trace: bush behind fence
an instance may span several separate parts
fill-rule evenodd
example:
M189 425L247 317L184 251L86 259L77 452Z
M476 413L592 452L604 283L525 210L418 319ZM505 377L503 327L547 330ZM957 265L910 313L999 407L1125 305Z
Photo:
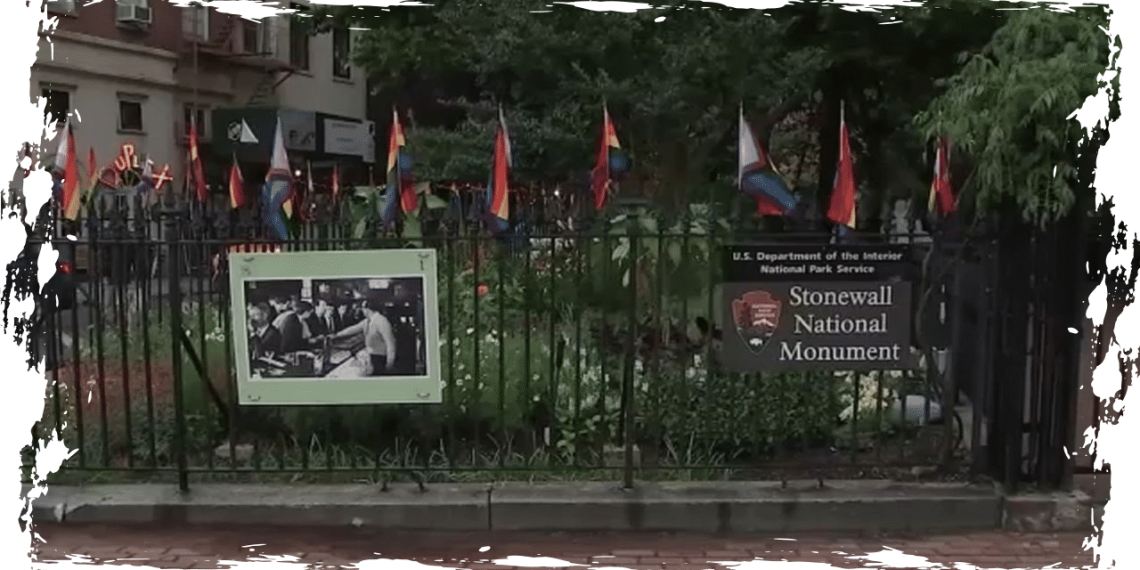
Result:
M183 393L174 393L169 282L147 275L95 271L88 284L97 302L78 308L90 326L78 331L71 316L56 315L51 336L60 365L51 373L41 432L58 431L77 453L65 467L81 477L143 475L174 469L175 397L185 405L187 461L193 470L221 477L252 473L293 477L384 477L383 473L410 470L432 480L463 480L479 477L613 477L625 442L635 446L641 476L666 478L832 476L908 477L914 467L939 463L943 446L961 444L946 440L943 429L921 428L904 418L897 402L907 394L931 395L926 371L869 373L823 372L742 375L724 372L716 359L721 336L718 247L735 238L725 222L701 216L667 225L652 217L614 218L604 231L578 231L505 243L473 235L435 235L418 238L357 239L338 226L314 227L289 249L338 249L415 244L439 249L443 404L435 406L235 407L228 282L215 261L233 237L205 239L188 229L177 245L192 268L185 273L180 311L202 373L187 361L182 367ZM122 259L154 242L147 236L88 240L95 260ZM632 441L623 440L626 406L632 406Z

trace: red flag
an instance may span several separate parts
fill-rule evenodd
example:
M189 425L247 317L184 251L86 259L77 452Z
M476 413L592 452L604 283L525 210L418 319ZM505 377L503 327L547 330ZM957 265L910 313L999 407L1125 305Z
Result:
M944 137L939 137L937 142L934 177L929 195L928 209L933 213L936 209L941 216L949 215L955 211L955 202L949 174L949 143Z
M69 220L74 220L78 218L79 207L78 180L78 167L76 157L75 139L68 119L65 123L56 156L56 168L62 168L61 203L64 217Z
M853 167L848 136L848 132L843 111L841 109L841 119L839 149L839 157L834 185L828 213L828 219L833 222L854 229L856 225L856 189L853 172Z
M234 210L243 207L245 199L243 179L235 153L232 166L231 167L229 177L229 191L231 206Z
M393 186L390 190L396 192L399 197L402 211L406 213L411 212L418 206L418 200L411 176L405 165L400 164L401 160L401 155L405 155L406 138L395 108L393 108L393 121L390 133L388 168L389 184Z
M593 172L593 188L595 208L599 210L604 206L611 184L610 153L611 149L620 149L620 144L617 137L615 128L608 114L608 109L603 105L603 124L602 135Z
M783 216L784 214L783 210L778 207L768 200L763 198L756 198L757 208L757 215L762 216Z
M488 190L488 198L487 224L492 234L498 235L509 228L510 221L509 208L509 171L512 164L510 149L510 139L501 109L500 110L500 125L497 131L492 162L492 173Z
M189 175L191 178L191 183L197 197L201 202L205 202L207 198L207 191L201 162L199 154L196 121L192 121L190 127L189 141L190 161Z
M88 181L93 189L98 174L97 169L97 159L93 147L89 147L88 164Z

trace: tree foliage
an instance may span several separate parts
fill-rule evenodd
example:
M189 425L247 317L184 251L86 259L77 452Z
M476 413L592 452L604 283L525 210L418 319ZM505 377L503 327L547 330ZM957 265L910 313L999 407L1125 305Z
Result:
M774 109L785 115L799 105L780 105L792 98L806 99L823 61L821 49L810 46L788 48L788 24L759 11L711 8L702 10L671 6L625 14L599 13L562 5L545 12L546 4L530 0L481 3L470 0L450 0L430 9L401 10L373 19L357 48L357 60L369 70L380 92L403 89L409 80L429 78L436 84L435 97L466 112L457 125L415 124L408 132L410 144L416 145L419 168L439 177L485 177L498 103L503 105L512 133L518 178L578 179L588 170L598 134L603 100L615 119L622 144L636 157L630 186L645 194L674 194L693 186L708 183L715 173L733 172L735 120L741 102L751 117L761 118Z
M998 30L982 52L964 57L962 70L945 81L945 91L914 121L925 136L945 135L973 157L973 178L968 197L981 211L995 211L1012 205L1021 209L1028 221L1043 223L1059 219L1074 206L1081 144L1087 135L1072 114L1108 83L1101 76L1110 65L1110 50L1106 33L1107 15L1103 9L1086 9L1072 14L1039 9L1016 12L1005 26Z
M979 0L941 0L888 12L850 12L822 3L799 4L773 11L738 10L679 2L630 13L603 13L531 0L444 0L430 7L330 9L334 18L370 28L354 47L356 61L367 69L380 107L397 106L406 121L419 177L477 179L486 177L499 104L503 106L512 135L516 179L584 183L598 136L603 100L615 119L622 144L634 157L634 170L622 190L679 205L714 187L729 192L735 173L735 121L740 103L778 164L793 182L815 179L815 198L822 208L830 192L836 153L839 104L844 101L863 195L860 211L873 212L896 198L924 198L929 185L931 157L923 152L934 135L951 135L976 183L970 197L980 208L993 209L1009 194L1031 215L1056 215L1073 202L1065 181L1070 179L1080 129L1066 117L1097 89L1097 75L1108 65L1103 9L1061 13L1041 9L1007 12Z

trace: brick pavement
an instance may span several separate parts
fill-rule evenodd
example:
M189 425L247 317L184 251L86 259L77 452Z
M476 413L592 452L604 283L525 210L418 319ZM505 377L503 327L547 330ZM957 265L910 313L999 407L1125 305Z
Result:
M967 563L974 567L1007 569L1086 568L1093 566L1092 552L1081 550L1086 534L1027 534L992 532L931 537L810 535L780 537L740 536L706 536L645 533L441 533L345 529L241 528L190 528L168 529L119 527L58 526L38 524L34 529L47 543L36 543L36 560L43 562L66 560L72 555L85 555L96 562L164 568L230 568L219 561L280 560L296 562L298 568L352 567L361 560L410 559L432 567L486 570L544 567L511 557L543 557L598 568L658 569L693 568L721 568L731 570L732 565L719 566L709 562L741 562L759 559L823 563L798 567L803 570L877 567L878 558L851 559L892 548L916 557L890 568L964 568L954 563Z

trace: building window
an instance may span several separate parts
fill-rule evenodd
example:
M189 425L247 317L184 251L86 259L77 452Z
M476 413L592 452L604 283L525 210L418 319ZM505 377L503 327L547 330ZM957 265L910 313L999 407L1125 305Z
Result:
M144 98L135 96L120 95L119 102L119 130L124 132L139 133L144 133L143 110L143 106Z
M202 5L191 5L182 8L182 28L184 37L205 41L209 41L209 7Z
M46 9L49 14L76 14L76 0L48 0L46 3Z
M242 37L242 52L248 54L255 54L272 58L277 54L275 20L259 22L248 21L243 19L241 23Z
M241 23L242 29L242 52L249 54L262 53L261 39L263 32L263 24L243 19Z
M290 37L290 64L302 70L310 70L310 35L311 23L305 15L308 10L306 6L294 3L289 6L297 12L290 15L289 23Z
M42 90L42 97L46 100L45 109L45 117L54 123L61 123L65 121L69 114L71 109L71 96L70 92L56 89L50 89L46 88Z
M341 27L335 27L332 32L333 50L333 59L332 64L334 77L345 79L351 79L351 45L350 32L347 28Z
M199 141L208 140L208 127L206 113L206 109L199 107L194 114L197 122L198 135ZM191 123L192 109L192 105L184 105L184 134L189 137Z

